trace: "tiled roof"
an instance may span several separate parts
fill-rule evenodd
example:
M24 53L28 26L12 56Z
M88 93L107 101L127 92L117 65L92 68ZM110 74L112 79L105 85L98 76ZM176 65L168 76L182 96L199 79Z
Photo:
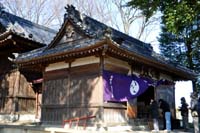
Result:
M116 43L121 44L121 47L123 47L135 52L151 55L153 49L150 44L145 43L128 35L123 33L108 26L86 15L82 14L78 11L74 8L76 7L70 6L68 5L66 8L65 20L69 19L73 22L73 26L74 25L83 31L84 31L84 33L91 36L91 37L95 37L100 38L106 36L107 33L108 37L110 34L111 39L115 41Z
M53 48L51 49L47 49L48 46L43 47L38 49L32 50L32 51L20 54L19 55L17 59L17 61L31 60L32 59L37 58L37 59L53 55L58 55L60 53L65 53L69 51L74 51L78 49L85 48L83 47L88 47L90 43L91 46L92 45L99 41L98 39L92 39L82 42L75 42L70 45L61 45L58 47Z
M66 8L65 21L69 21L68 20L73 23L73 25L85 34L91 38L101 39L107 35L105 34L110 34L112 40L119 44L121 48L123 48L136 53L141 54L145 56L151 56L153 49L150 44L145 43L134 38L125 34L110 27L92 18L87 16L88 15L80 14L73 6L69 6ZM34 56L32 57L31 56L30 54L25 53L19 58L17 59L22 60L27 60L28 58L34 58ZM48 53L48 46L43 52L42 54L36 52L32 54L35 55L37 55L37 57L42 56L47 52ZM58 49L54 49L54 48L50 51L54 50L54 52L59 52ZM53 45L52 42L53 43L56 37L55 37L51 43L49 45ZM66 23L63 23L62 27L64 27L64 24ZM61 32L60 30L57 34L57 36L59 32ZM64 50L67 50L67 46L66 49ZM88 45L90 45L89 42Z
M21 36L21 37L34 41L38 43L45 44L49 44L51 40L52 40L56 33L56 31L29 21L12 14L11 14L7 12L2 9L0 11L0 23L6 31L5 32L11 31L11 32Z
M35 58L45 58L46 56L55 55L55 53L64 53L64 52L89 46L89 45L93 45L95 41L102 40L106 37L108 37L113 43L117 45L119 49L122 49L129 52L129 53L133 53L150 61L158 64L162 64L166 67L167 66L173 69L177 69L177 71L181 71L186 72L193 75L194 73L190 70L181 66L173 65L173 63L160 56L154 52L152 46L139 40L132 37L114 29L86 15L82 14L73 7L68 5L66 8L65 21L60 29L60 30L48 46L38 50L36 50L22 54L18 57L16 61L20 62L24 62L29 61ZM74 42L72 45L59 45L56 47L51 47L52 45L56 45L55 41L58 37L64 28L67 21L70 21L73 25L75 27L84 34L90 38L89 42L85 42L84 41L82 45Z

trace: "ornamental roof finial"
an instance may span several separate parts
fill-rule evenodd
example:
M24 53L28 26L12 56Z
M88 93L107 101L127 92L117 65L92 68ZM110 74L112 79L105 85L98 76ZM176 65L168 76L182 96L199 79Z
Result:
M66 12L64 16L64 20L67 18L75 19L79 21L82 21L82 17L80 12L77 10L76 9L73 5L69 5L67 4L66 8L65 6Z

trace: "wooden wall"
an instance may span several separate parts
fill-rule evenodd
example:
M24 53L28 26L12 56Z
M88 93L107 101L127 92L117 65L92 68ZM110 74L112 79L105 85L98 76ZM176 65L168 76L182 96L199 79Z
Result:
M0 112L3 113L16 113L14 112L23 113L21 112L25 113L29 112L34 113L35 109L35 94L32 87L23 75L17 70L12 70L1 76L0 85Z
M99 100L102 99L102 95L100 95L101 91L100 86L100 77L99 72L100 74L99 64L90 64L88 65L76 66L71 68L55 69L57 70L46 71L44 74L43 97L42 100L43 98L42 104L43 102L42 111L42 121L44 122L57 124L61 123L64 119L67 119L89 115L98 115L99 107L100 105Z
M110 124L121 124L127 122L127 106L123 104L125 103L104 103L104 123L109 125Z
M108 125L112 123L112 124L123 123L127 121L127 116L133 115L133 113L132 113L135 108L136 104L135 105L131 104L127 104L129 105L129 108L127 108L127 105L122 105L125 103L120 103L120 102L118 103L104 103L104 123L108 124ZM131 67L127 62L117 59L110 57L106 57L105 60L104 65L104 69L110 71L123 74L129 75L131 71Z
M0 113L4 113L8 114L17 112L20 113L34 112L35 108L35 94L32 87L26 79L27 78L15 68L15 64L13 63L9 60L8 59L9 54L5 54L0 56Z
M137 118L137 99L131 100L124 105L124 103L103 103L103 83L101 75L101 71L102 65L100 60L96 57L87 57L83 58L72 60L72 62L60 62L48 65L45 69L43 77L44 77L42 103L42 114L41 121L45 123L52 124L61 124L64 119L67 119L89 115L96 115L97 118L93 121L106 124L113 123L122 123L127 121L129 119L126 117L133 118ZM146 70L141 66L140 70L139 65L133 66L126 62L109 57L105 57L103 64L103 69L119 73L131 75L129 74L133 73L138 75L143 74L149 74L147 73L142 73ZM155 75L154 78L157 78L158 76L157 72L152 71L153 69L150 71L155 73L151 75ZM133 71L137 69L139 71Z
M105 58L104 67L104 69L115 72L130 75L131 73L133 74L151 78L155 80L165 79L169 80L173 80L172 79L171 75L168 75L156 69L149 66L146 66L142 64L136 62L132 62L132 64L124 61L113 58L108 56L108 57ZM170 104L172 114L173 114L174 117L174 111L175 103L174 105L175 99L175 94L174 89L175 89L173 85L169 86L164 86L162 85L152 90L154 94L154 96L152 93L152 98L154 98L157 100L160 98L166 99ZM137 118L140 110L139 110L140 104L138 100L138 98L137 98L127 102L126 110L125 108L123 109L121 108L120 110L126 114L123 116L127 116L130 118ZM120 114L118 115L115 114L111 108L109 109L107 108L105 112L104 110L104 115L109 116L109 119L112 120L117 119L119 120L120 118ZM142 102L147 102L144 100L149 100L140 96L140 100L141 99L144 101ZM142 105L142 107L140 109L142 109L142 111L145 111L145 106ZM119 117L119 118L115 118L115 117Z

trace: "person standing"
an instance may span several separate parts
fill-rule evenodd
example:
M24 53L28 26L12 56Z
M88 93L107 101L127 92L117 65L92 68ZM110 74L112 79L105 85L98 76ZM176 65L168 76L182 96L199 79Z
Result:
M159 117L158 105L156 101L152 99L151 98L150 105L150 113L152 120L153 118L153 123L154 131L159 131L158 117Z
M181 111L181 114L183 122L183 127L187 132L188 128L188 104L186 102L185 98L183 97L179 100L181 100L181 108L180 106L179 111Z
M200 122L200 94L198 94L198 100L197 107L197 111L199 120Z
M192 92L190 96L191 98L191 104L190 102L191 106L190 104L191 108L190 106L191 110L191 114L193 118L194 130L195 133L199 133L199 122L198 118L199 120L198 116L197 103L198 105L197 95L194 91L193 94Z
M159 106L162 110L163 117L164 129L168 131L171 131L171 116L170 107L168 103L162 99L159 99Z

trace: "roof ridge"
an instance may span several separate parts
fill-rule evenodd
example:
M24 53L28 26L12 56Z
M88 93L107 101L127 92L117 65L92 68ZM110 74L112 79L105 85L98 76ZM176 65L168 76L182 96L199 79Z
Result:
M73 20L71 21L76 25L74 26L79 26L86 34L91 36L91 35L95 36L95 35L99 37L99 33L97 32L100 32L100 35L104 35L104 33L107 29L111 29L111 34L116 36L125 39L127 41L135 43L143 44L143 46L144 46L150 50L152 50L153 49L151 45L133 37L134 36L127 35L127 34L117 30L117 29L114 28L105 24L104 23L97 20L87 15L82 13L79 11L72 5L67 4L66 8L65 6L66 12L64 16L64 22L67 19ZM92 26L91 22L88 21L92 21L94 23L99 24L99 26L97 25L96 24L95 27L92 28L87 26ZM98 31L98 29L100 29L103 31ZM121 34L117 36L116 34ZM88 31L89 30L91 31Z
M82 13L81 13L77 10L76 9L73 5L71 5L67 4L66 8L65 6L66 12L64 15L64 23L67 19L71 20L71 21L74 25L75 26L79 28L87 35L91 37L95 36L94 30L93 32L89 31L88 30L86 25L87 25L84 21L87 16L88 18L88 16Z

